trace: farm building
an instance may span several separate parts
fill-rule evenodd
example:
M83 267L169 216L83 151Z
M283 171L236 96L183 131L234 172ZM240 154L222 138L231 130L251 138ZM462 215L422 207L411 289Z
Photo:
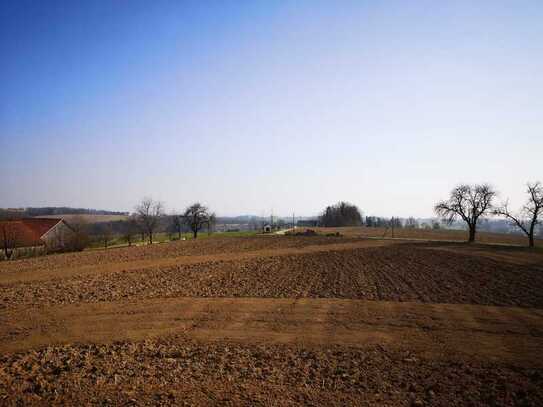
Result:
M0 243L1 247L6 246L13 249L35 247L43 247L49 251L53 251L63 249L74 232L71 228L64 220L56 218L26 218L24 219L0 221Z

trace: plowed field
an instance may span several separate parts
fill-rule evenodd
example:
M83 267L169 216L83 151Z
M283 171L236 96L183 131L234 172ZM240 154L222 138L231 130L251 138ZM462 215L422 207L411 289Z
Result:
M543 253L518 248L417 241L372 240L356 237L278 237L220 238L63 255L0 263L0 404L35 403L99 404L280 405L308 404L313 405L543 405Z

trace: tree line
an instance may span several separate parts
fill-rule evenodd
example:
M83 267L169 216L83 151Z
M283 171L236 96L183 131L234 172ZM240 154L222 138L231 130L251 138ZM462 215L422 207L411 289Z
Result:
M0 209L0 219L18 219L28 217L57 216L55 215L116 215L120 216L127 215L127 212L113 211L82 208L62 207L29 207L25 208Z
M326 207L318 218L318 225L326 227L362 226L380 228L428 228L437 229L441 228L440 223L435 221L430 224L424 223L419 223L419 221L412 217L406 219L402 219L398 217L389 218L376 216L368 216L364 217L361 210L357 206L347 202L341 201L337 203Z
M191 231L195 240L198 236L198 233L205 227L210 231L216 221L216 216L204 205L198 202L194 203L186 208L182 213L175 213L171 215L166 214L163 203L159 201L155 201L151 198L146 197L142 199L135 209L134 213L129 216L127 220L115 222L110 222L103 225L97 224L88 228L94 229L96 233L103 241L106 248L107 243L115 232L121 235L128 245L131 245L137 235L141 236L142 241L148 240L149 244L153 244L156 233L165 227L170 231L177 233L180 240L181 234L187 229Z
M496 205L497 191L489 184L461 184L454 188L447 199L436 203L433 210L448 226L458 219L466 224L469 233L468 242L474 242L480 221L486 216L499 216L507 220L527 237L529 247L534 247L536 229L541 223L541 215L543 211L543 185L540 181L527 184L525 205L516 210L510 208L508 199ZM90 228L98 229L98 234L106 247L114 234L121 235L128 245L131 245L136 235L140 235L142 241L148 240L152 245L158 228L165 221L169 222L168 229L177 233L179 239L184 230L190 230L195 239L204 227L210 232L216 222L216 216L205 206L198 202L189 206L181 213L166 215L164 205L150 198L143 198L135 208L134 212L127 220L107 223L103 225L87 225L83 217L78 221L71 221L70 226L73 231L73 238L66 246L65 250L81 250L88 245ZM407 218L403 224L399 218L365 217L365 223L361 212L357 206L340 200L337 204L327 206L318 218L320 225L327 227L360 226L395 228L416 228L420 226L415 218ZM13 250L17 245L17 238L4 223L0 229L1 248L7 258L11 257ZM440 228L439 222L434 222L430 227L434 229Z
M527 236L529 247L535 246L535 232L537 227L541 222L541 214L543 210L543 184L540 182L528 183L526 191L527 199L524 205L516 211L511 210L508 200L496 205L494 201L498 194L494 188L487 184L460 184L452 190L448 199L438 202L434 207L435 212L448 226L457 220L461 220L467 225L469 237L468 242L474 242L479 222L487 215L500 216L508 220L514 226ZM442 227L439 222L433 221L431 225L420 225L416 219L411 217L402 222L400 218L387 218L371 216L364 218L359 208L355 205L341 201L333 205L327 206L318 218L319 224L325 227L359 226L395 228L418 228L422 226L426 228L438 229ZM126 221L122 222L122 234L130 246L133 236L139 233L142 239L148 238L149 243L153 243L153 236L162 219L166 218L163 203L145 197L136 207L133 215ZM184 229L191 230L195 239L204 226L210 231L216 220L216 216L205 206L197 202L185 208L185 212L169 216L170 222L169 229L175 231L180 239Z

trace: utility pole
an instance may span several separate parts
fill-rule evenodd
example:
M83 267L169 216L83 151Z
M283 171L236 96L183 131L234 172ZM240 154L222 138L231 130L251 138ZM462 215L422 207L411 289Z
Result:
M292 227L294 228L296 227L295 222L295 214L293 211L292 220L293 218L292 223Z

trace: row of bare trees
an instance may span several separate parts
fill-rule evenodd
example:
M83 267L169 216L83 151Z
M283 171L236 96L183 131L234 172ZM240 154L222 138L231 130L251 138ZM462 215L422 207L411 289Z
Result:
M449 224L459 218L467 224L469 232L469 242L474 242L476 234L478 221L486 215L503 216L509 220L527 236L530 247L534 247L535 241L534 235L537 225L541 223L541 215L543 211L543 185L540 181L533 183L528 183L526 192L528 196L525 204L517 211L512 211L509 207L508 200L496 206L493 202L497 196L497 191L487 184L469 185L465 184L457 186L452 190L448 199L437 203L434 208L437 215L441 217Z
M153 236L159 224L161 218L165 216L165 212L164 205L158 201L154 201L150 198L145 198L135 207L135 215L129 219L130 224L127 225L126 236L130 243L130 233L137 229L142 233L142 241L144 234L148 236L150 245L153 243ZM207 207L197 202L186 208L182 214L177 214L173 215L174 226L180 238L184 225L188 226L192 232L194 238L197 238L199 231L205 227L209 228L215 223L216 217Z

